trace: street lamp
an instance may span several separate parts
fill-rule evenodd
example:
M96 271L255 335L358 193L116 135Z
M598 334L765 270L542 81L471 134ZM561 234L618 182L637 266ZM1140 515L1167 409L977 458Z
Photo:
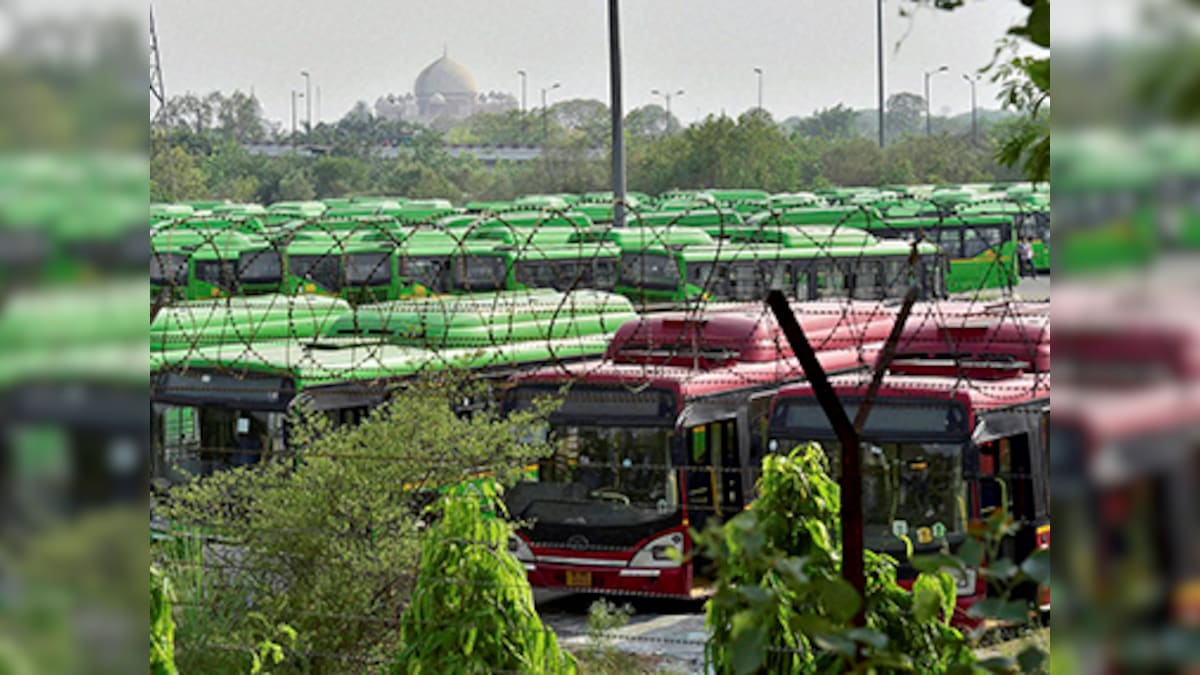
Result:
M665 107L667 119L667 134L671 133L671 101L672 97L684 95L685 91L681 89L674 92L667 91L666 94L657 89L652 89L650 94L657 96L662 96L665 100Z
M757 76L757 83L758 87L757 98L757 106L759 110L762 110L763 102L763 71L760 67L756 67L753 69Z
M949 70L948 66L944 65L933 71L928 71L924 73L925 100L926 112L926 120L927 136L932 135L931 126L930 81L932 76Z
M297 119L296 108L297 98L303 98L305 93L294 90L291 90L291 140L293 147L295 144Z
M515 71L521 80L521 112L525 114L526 108L526 87L527 73L524 69Z
M543 146L548 136L547 113L547 91L559 88L561 84L556 82L548 88L541 88L542 112L542 123L543 129L542 140Z
M311 134L312 111L311 84L310 73L303 69L300 74L305 80L305 88L306 116L305 127L306 125L306 134Z
M878 105L878 138L881 149L885 144L885 90L884 69L883 8L883 0L877 0L877 55Z
M969 83L971 92L971 104L972 144L978 146L978 123L977 108L976 87L982 75L977 73L973 78L970 74L963 74L962 77Z

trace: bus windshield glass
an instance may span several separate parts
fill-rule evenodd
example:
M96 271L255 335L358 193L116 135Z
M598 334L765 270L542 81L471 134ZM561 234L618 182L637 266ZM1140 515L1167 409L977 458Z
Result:
M448 258L430 257L408 257L402 259L403 273L412 283L421 285L435 292L445 292L445 277Z
M211 284L216 287L226 291L233 291L236 285L236 275L234 262L229 260L199 260L194 262L196 280Z
M347 283L351 285L384 285L391 282L391 272L388 253L384 252L377 253L359 253L348 255L346 263L346 273Z
M498 256L465 256L460 259L461 263L456 283L459 290L478 291L485 291L500 290L506 287L506 269L505 260Z
M562 426L553 428L555 454L539 464L538 481L522 481L508 493L507 504L513 519L534 521L546 525L571 525L601 527L630 526L659 520L676 512L679 507L678 488L673 473L669 468L670 427Z
M293 276L327 290L337 292L341 290L342 280L340 257L334 254L321 254L317 255L289 255L289 274Z
M244 283L278 283L282 277L282 260L276 251L264 250L265 251L244 252L239 256L238 267L238 280Z
M648 289L671 290L678 288L680 278L679 269L672 257L664 254L631 253L623 255L620 270L621 281L622 285L638 288Z
M188 259L186 255L176 254L154 253L150 260L150 271L149 280L152 284L164 286L176 286L181 287L187 284L188 268Z

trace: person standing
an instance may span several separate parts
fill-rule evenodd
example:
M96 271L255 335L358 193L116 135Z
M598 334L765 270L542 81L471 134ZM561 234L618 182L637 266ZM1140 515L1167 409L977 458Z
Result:
M1032 269L1033 247L1028 238L1022 237L1019 242L1017 248L1019 275L1022 278L1035 275Z

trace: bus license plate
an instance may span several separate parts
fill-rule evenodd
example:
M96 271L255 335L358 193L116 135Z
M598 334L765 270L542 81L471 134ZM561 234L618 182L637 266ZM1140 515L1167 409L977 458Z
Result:
M592 576L591 572L581 571L576 571L568 570L565 574L566 585L576 587L589 587L592 583Z

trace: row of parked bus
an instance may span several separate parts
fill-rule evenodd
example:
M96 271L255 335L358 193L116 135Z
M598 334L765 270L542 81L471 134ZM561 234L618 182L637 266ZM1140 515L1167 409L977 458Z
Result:
M642 303L685 303L703 300L749 300L763 297L767 288L782 288L798 299L843 298L892 299L916 277L923 298L1013 285L1017 278L1016 242L1041 225L1045 212L1004 213L1022 204L1000 200L992 206L974 203L960 212L939 212L937 202L926 202L929 215L886 219L875 205L793 206L744 217L736 210L705 206L630 213L626 227L614 227L579 210L449 214L429 223L411 224L386 214L318 215L273 221L270 215L194 215L160 220L152 227L151 294L163 301L274 293L331 295L359 304L424 296L533 288L614 290ZM1048 254L1040 247L1034 265L1049 265Z
M802 371L772 318L756 303L697 312L637 315L629 298L599 291L522 291L425 299L355 308L334 298L294 297L272 317L255 309L256 297L215 303L204 320L195 306L167 308L154 341L152 388L156 474L202 473L287 454L288 415L297 405L324 412L342 423L354 423L403 383L430 369L464 367L493 384L497 400L479 403L516 411L568 385L564 401L543 431L554 438L556 453L508 492L509 511L527 525L509 545L538 587L686 597L703 588L702 569L673 555L691 551L690 528L733 516L751 503L760 459L808 440L820 441L830 453L838 452ZM1044 423L1048 400L1049 319L1045 305L1005 304L992 307L941 302L916 305L864 435L868 546L905 557L906 540L919 552L961 544L971 521L1004 504L1027 526L1012 544L1016 556L1048 544ZM896 312L876 303L797 302L794 309L848 406L860 398ZM987 594L976 573L960 578L960 607Z

